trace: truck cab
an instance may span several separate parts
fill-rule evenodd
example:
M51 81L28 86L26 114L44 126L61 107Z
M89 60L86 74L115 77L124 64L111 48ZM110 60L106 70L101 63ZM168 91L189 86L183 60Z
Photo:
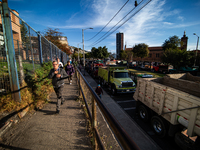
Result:
M98 74L100 78L100 82L103 86L104 84L106 85L110 88L113 95L117 94L118 93L131 93L135 92L135 88L136 86L132 79L128 76L128 70L127 70L123 67L108 67L106 68L99 68Z

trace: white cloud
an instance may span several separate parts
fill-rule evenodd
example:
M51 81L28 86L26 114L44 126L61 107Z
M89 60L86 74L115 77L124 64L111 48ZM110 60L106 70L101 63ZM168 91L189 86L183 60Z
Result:
M185 17L180 16L178 16L178 19L182 21L186 20L183 18Z

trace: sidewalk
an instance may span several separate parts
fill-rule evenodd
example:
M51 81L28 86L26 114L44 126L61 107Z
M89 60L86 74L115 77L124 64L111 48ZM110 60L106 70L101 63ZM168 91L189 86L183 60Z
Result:
M55 114L56 108L56 94L53 92L50 97L50 102L44 106L45 107L41 110L36 111L32 114L28 114L17 124L13 127L7 130L7 131L0 139L0 149L17 149L24 150L28 149L35 150L50 150L55 149L78 150L92 150L89 137L87 137L85 123L85 117L83 111L80 106L78 102L76 101L78 94L76 82L76 78L73 78L73 82L70 86L67 79L65 82L65 89L63 95L65 100L65 104L61 105L60 114Z

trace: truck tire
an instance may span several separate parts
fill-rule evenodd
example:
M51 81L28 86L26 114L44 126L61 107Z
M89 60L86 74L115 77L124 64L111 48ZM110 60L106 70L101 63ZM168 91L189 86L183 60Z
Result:
M147 107L141 104L138 109L139 116L144 122L148 122L150 119L150 113Z
M112 95L116 95L117 91L116 93L116 89L114 85L112 85L111 90Z
M167 128L163 119L157 116L153 116L151 119L151 125L154 131L160 138L164 138L165 137L167 132Z

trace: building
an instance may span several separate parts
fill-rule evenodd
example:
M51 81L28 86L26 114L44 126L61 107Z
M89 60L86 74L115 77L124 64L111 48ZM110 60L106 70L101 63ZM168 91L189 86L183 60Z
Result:
M149 51L149 53L148 57L146 57L142 59L139 57L133 57L133 61L141 61L152 62L156 62L156 64L158 63L162 63L162 60L161 59L163 55L163 51L164 53L162 46L159 46L155 47L148 47ZM182 38L181 39L182 44L184 44L179 48L183 49L187 49L188 36L187 38L184 30L184 34ZM132 48L127 48L124 50L128 51L132 50Z
M63 36L58 38L60 43L63 44L69 45L68 44L68 42L67 37Z
M123 50L124 44L124 37L123 33L120 33L120 32L116 34L116 52L117 58L118 60L120 56L119 55L121 50Z

